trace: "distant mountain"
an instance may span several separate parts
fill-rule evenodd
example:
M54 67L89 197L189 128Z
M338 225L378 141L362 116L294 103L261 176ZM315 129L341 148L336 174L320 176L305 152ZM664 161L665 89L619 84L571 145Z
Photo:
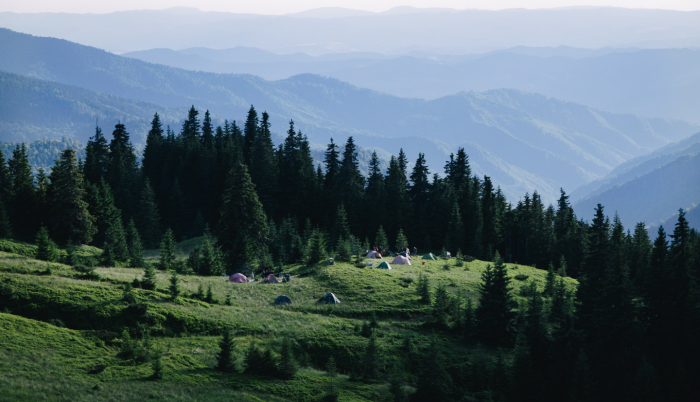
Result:
M397 49L407 49L437 53L461 54L497 50L516 46L547 47L567 46L583 48L602 48L606 47L675 48L700 46L700 12L602 7L581 8L484 10L422 9L407 7L398 7L381 13L371 13L335 8L323 8L290 15L262 15L207 12L184 8L114 12L106 14L34 13L21 14L6 12L0 14L0 26L27 33L61 38L119 53L156 48L180 49L205 46L219 49L240 46L256 47L280 53L292 53L303 49L321 53L354 51L387 53Z
M679 208L692 208L700 203L700 143L695 143L693 146L686 148L684 152L663 155L647 160L612 177L588 196L572 203L578 216L586 219L592 216L596 204L602 204L610 216L617 210L625 227L629 228L638 222L644 222L648 225L657 225L675 215Z
M70 85L151 104L146 110L162 104L165 115L193 104L201 110L208 109L218 118L242 119L251 104L270 113L274 130L283 134L290 119L315 143L326 144L332 136L339 143L352 134L360 146L375 148L394 154L402 147L413 161L419 152L424 152L431 170L441 172L449 154L462 145L470 153L476 174L489 174L512 200L536 189L542 193L546 201L555 201L559 187L572 189L604 175L621 163L683 138L697 131L698 127L684 122L607 113L581 105L512 90L489 91L484 93L464 92L431 101L400 98L353 86L337 80L307 74L273 82L249 75L216 74L183 70L118 56L96 49L57 39L36 37L0 29L0 70Z
M693 204L690 208L686 209L686 213L685 217L690 227L700 231L700 209L697 204ZM651 233L655 233L658 229L659 226L663 226L667 233L672 233L673 229L678 221L678 213L676 213L664 221L656 224L651 225L649 229Z
M339 79L355 85L399 96L432 99L452 94L458 91L483 91L501 88L512 88L584 104L609 111L659 117L676 118L700 123L700 50L682 49L606 49L594 50L565 47L551 48L518 47L484 54L459 56L414 52L410 55L387 56L374 53L347 53L314 57L302 54L278 55L258 49L242 48L219 50L196 48L178 51L159 49L127 53L123 56L185 69L222 73L250 73L272 80L284 79L300 73L315 73Z

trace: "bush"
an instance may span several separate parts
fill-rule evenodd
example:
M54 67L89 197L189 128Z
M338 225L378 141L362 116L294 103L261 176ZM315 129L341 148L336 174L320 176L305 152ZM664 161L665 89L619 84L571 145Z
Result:
M528 275L520 274L519 274L514 277L514 278L521 281L527 280L529 277Z

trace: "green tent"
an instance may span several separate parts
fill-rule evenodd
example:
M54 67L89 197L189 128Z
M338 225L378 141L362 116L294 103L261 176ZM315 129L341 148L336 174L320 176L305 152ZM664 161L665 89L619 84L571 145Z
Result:
M436 256L434 254L430 253L423 255L422 259L427 260L438 260Z
M390 265L385 261L383 261L376 267L379 269L391 269Z

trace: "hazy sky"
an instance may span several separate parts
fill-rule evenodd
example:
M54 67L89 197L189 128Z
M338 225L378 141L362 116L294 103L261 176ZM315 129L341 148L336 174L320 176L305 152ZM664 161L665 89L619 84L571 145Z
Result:
M609 6L631 8L654 8L690 11L691 10L700 10L700 0L196 0L122 0L116 1L88 0L0 0L0 11L28 12L104 13L124 10L147 9L161 9L178 6L196 7L204 11L220 11L244 13L275 14L283 14L297 12L320 7L340 7L375 11L384 11L397 6L430 7L439 7L461 9L547 8L586 5L595 6Z

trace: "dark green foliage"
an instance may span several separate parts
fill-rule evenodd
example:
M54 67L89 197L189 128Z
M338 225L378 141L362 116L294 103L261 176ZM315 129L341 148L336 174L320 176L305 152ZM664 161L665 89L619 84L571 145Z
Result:
M217 301L214 298L211 285L209 285L207 289L207 291L204 301L208 303L213 303Z
M506 346L511 345L513 340L512 321L515 315L513 311L515 304L510 293L509 280L507 276L506 267L500 256L496 253L493 268L489 265L482 275L483 282L479 288L479 305L476 310L476 316L479 327L480 338L483 343L496 346Z
M175 299L179 296L180 292L179 283L179 279L176 272L174 270L169 280L170 282L169 288L169 292L172 298L173 299Z
M245 165L238 163L232 172L224 197L224 201L217 230L218 243L227 258L227 264L232 266L238 263L248 263L261 254L266 245L267 219Z
M126 236L123 229L121 217L121 213L117 210L112 216L107 228L105 235L105 240L103 248L104 252L102 258L102 263L106 266L114 266L118 262L126 262L129 258L129 250L127 244Z
M431 304L431 295L429 283L428 278L421 273L418 278L416 290L418 295L420 298L420 302L424 304Z
M9 204L10 216L10 222L13 228L16 236L21 239L28 240L35 234L38 228L38 224L34 210L36 203L34 182L31 172L31 168L29 164L26 146L23 144L15 146L12 157L8 162L8 167L11 184L11 196Z
M411 401L448 401L452 399L451 395L452 379L446 369L446 364L445 359L439 346L437 338L433 336L424 357L420 371L420 381L418 381L416 392L411 396Z
M465 306L461 323L462 334L464 338L468 343L476 339L477 333L477 325L475 316L475 312L472 300L468 298Z
M352 253L350 248L349 241L339 236L336 248L336 259L339 261L350 261Z
M128 133L124 124L116 124L112 134L113 138L109 145L109 154L107 167L105 177L111 188L113 193L115 206L126 213L127 217L132 216L136 199L135 197L138 183L139 173L138 160L135 153L134 148L130 141Z
M145 264L144 259L139 233L132 218L127 227L126 237L129 254L129 258L130 266L134 268L143 268Z
M294 358L293 349L292 351L293 346L291 340L287 337L285 337L282 343L281 348L280 358L278 370L280 375L284 379L289 380L294 379L297 373L298 369L298 365Z
M547 273L544 291L544 296L551 297L554 293L555 284L556 280L556 274L554 270L554 265L550 262Z
M444 285L438 285L435 290L434 299L431 312L431 321L441 328L449 328L450 324L450 319L451 299Z
M373 333L369 338L368 343L363 355L362 364L362 377L369 380L374 380L379 379L382 370L383 360L380 349L377 343L376 334Z
M194 272L200 275L207 276L213 276L222 275L224 272L224 266L221 252L217 246L212 242L215 240L206 234L200 246L196 247L190 254L187 263Z
M326 365L325 366L326 373L329 378L329 388L326 394L323 399L325 401L330 402L338 400L338 392L336 391L334 386L335 380L338 374L336 365L334 357L330 356Z
M305 253L305 259L307 264L310 265L317 263L326 259L325 240L323 234L319 230L315 229L312 234L308 242Z
M143 289L155 291L157 287L156 286L156 271L152 264L147 264L144 270L144 275L142 280L141 280L140 284Z
M48 229L45 227L41 227L36 237L35 242L37 246L36 258L41 260L48 261L58 261L59 257L58 258L57 248L56 244L50 239Z
M387 248L389 245L388 239L386 234L384 231L383 227L380 225L378 230L377 231L375 238L374 246L376 247L380 247Z
M217 364L216 366L217 370L224 372L233 372L235 369L235 362L234 349L235 345L233 337L230 331L225 330L219 343L219 351L216 356L217 360Z
M169 270L174 269L174 264L177 257L177 252L178 252L173 232L168 228L166 231L162 241L161 241L159 253L159 270Z
M395 244L397 249L400 250L405 250L408 246L408 241L405 235L404 234L402 229L399 229L396 242Z
M257 344L253 343L248 350L244 359L244 367L245 365L244 373L248 374L266 376L275 376L277 373L277 360L275 356L274 357L269 349L261 350L258 348Z
M165 375L165 371L162 360L163 358L161 352L156 352L152 362L152 368L153 372L151 378L155 380L160 380L164 379Z
M144 246L148 249L155 249L160 242L161 233L160 228L160 217L158 212L158 208L154 192L150 185L150 181L146 179L141 195L138 207L138 227L141 234Z
M8 212L4 202L2 198L0 198L0 239L8 239L12 237L12 230Z
M337 212L335 216L334 224L333 228L331 232L331 244L337 244L339 239L349 239L351 235L347 220L347 216L344 205L341 203L338 207Z

